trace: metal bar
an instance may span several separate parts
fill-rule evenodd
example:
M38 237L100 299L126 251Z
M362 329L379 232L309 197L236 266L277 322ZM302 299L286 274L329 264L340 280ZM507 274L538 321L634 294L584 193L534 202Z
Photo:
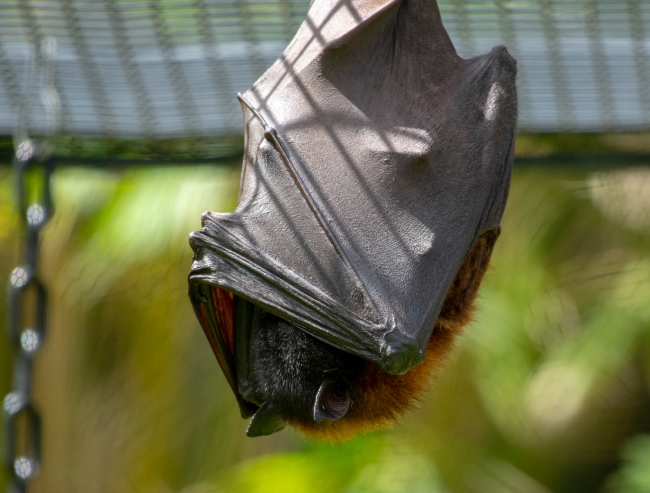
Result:
M114 128L114 119L111 113L111 108L106 98L106 89L96 67L87 44L83 31L83 27L79 20L73 0L60 0L66 23L68 29L74 42L74 47L85 79L86 85L91 95L96 112L99 116L102 133L107 136L111 135Z
M585 8L586 12L585 21L589 38L589 42L591 55L591 61L594 68L594 73L597 90L598 101L602 116L602 127L606 130L611 130L616 127L615 122L615 115L613 110L610 77L609 69L606 60L602 41L600 23L600 17L596 0L586 0Z
M141 73L135 61L133 50L120 8L115 0L103 0L108 12L109 16L110 27L117 46L120 59L125 71L128 82L133 94L133 98L138 108L142 131L144 136L149 139L153 138L155 134L155 113L152 105Z
M232 87L228 71L220 57L217 49L218 43L217 38L210 22L210 14L207 6L205 0L194 0L194 6L197 12L197 19L199 26L199 30L211 77L213 86L218 99L220 108L228 108L232 99L231 95L235 92ZM221 115L226 119L231 115ZM220 109L216 108L217 112Z
M645 125L650 125L650 53L647 48L646 41L648 35L644 27L644 19L642 15L641 2L638 0L628 0L628 6L630 29L634 44L634 53L636 72L639 90L639 95L644 114L643 117Z
M567 89L568 83L557 26L557 16L555 15L554 0L541 0L541 6L542 26L546 42L548 55L551 62L551 70L553 82L557 116L559 124L564 131L572 131L575 127L575 119L573 107L569 93Z
M157 0L152 0L148 4L154 25L157 39L162 51L164 62L172 84L176 99L177 107L183 119L186 135L193 136L197 134L197 127L195 121L197 113L194 103L190 95L190 90L182 70L174 56L174 44L167 25L164 18L163 11L160 4Z

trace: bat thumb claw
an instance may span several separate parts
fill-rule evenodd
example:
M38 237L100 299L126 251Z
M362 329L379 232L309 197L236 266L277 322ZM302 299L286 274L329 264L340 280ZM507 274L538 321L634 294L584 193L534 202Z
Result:
M249 437L253 437L269 435L281 430L286 426L286 423L273 407L269 401L265 401L257 411L251 420L247 429L246 434Z

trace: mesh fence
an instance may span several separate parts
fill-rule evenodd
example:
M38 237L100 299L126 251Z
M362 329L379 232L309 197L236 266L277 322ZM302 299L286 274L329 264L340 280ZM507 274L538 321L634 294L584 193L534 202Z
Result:
M106 385L96 390L94 382L70 385L59 363L48 368L53 377L39 391L50 386L45 411L50 431L45 427L46 466L40 483L83 484L83 491L153 490L137 486L161 474L180 482L214 476L214 456L232 444L244 450L228 433L241 432L222 410L233 403L206 405L205 395L227 395L211 388L197 351L186 336L154 337L157 351L144 327L187 333L187 290L176 290L187 269L186 232L196 228L200 211L226 209L228 175L236 185L238 173L216 175L212 167L203 175L175 169L130 176L118 184L110 175L60 175L59 217L68 216L49 237L55 246L41 266L56 303L62 296L83 298L85 312L70 317L63 302L51 315L52 335L78 330L79 346L58 342L52 346L65 359L77 348L85 358L73 358L77 374L87 373L86 359L127 349L141 362L149 354L154 391L122 382L133 368L125 365L98 371ZM575 415L588 426L575 426L564 442L550 442L572 478L581 467L599 477L615 467L623 434L648 427L637 415L648 416L644 379L628 363L636 358L631 336L642 333L647 296L643 276L648 265L639 233L647 226L647 172L626 170L592 175L588 183L565 174L562 187L543 174L519 175L513 184L510 224L518 231L497 270L504 275L493 291L498 307L511 306L511 324L497 324L522 336L502 338L491 359L476 356L480 407L474 394L460 401L455 383L450 395L471 409L463 419L478 430L499 429L506 440L482 431L484 443L510 443L512 455L532 448L528 433L536 439L557 423L570 422L577 402L596 414ZM21 179L35 151L25 135L51 134L154 141L157 149L170 144L162 139L240 135L243 125L236 93L245 91L279 56L304 19L310 0L0 0L0 137L13 134L20 144L14 160L18 196L25 198L32 183ZM439 0L443 20L461 56L472 57L503 43L517 57L521 131L533 132L589 132L650 130L650 0ZM7 460L19 492L38 469L40 422L30 403L31 358L45 329L45 301L33 310L41 326L19 333L18 317L9 326L16 352L29 352L15 358L15 385L2 402L11 434L19 412L29 410L34 440L34 455ZM21 208L27 231L26 265L36 273L41 229L50 211L49 178L57 159L44 162L42 178L43 203ZM574 389L617 371L624 366L615 388L618 408L607 394L594 404ZM567 331L565 346L556 332L562 322L586 335L582 360L564 362L557 355L572 355L573 332ZM517 316L530 313L509 302L523 299L550 321L547 333ZM31 282L45 289L20 265L8 277L14 294ZM539 410L525 422L517 416L533 395L539 397ZM104 161L94 160L93 165L111 167L133 165L110 154ZM436 419L442 432L420 437L428 447L431 436L446 436L451 418ZM544 347L541 364L506 367L539 352ZM169 428L159 435L136 431L147 429L152 417ZM613 319L622 329L615 340L601 335ZM574 142L596 152L594 136L581 135ZM89 330L82 324L97 314L101 330ZM616 288L631 300L596 294ZM548 285L532 283L522 292L520 279L543 279ZM27 311L16 294L9 309ZM505 374L527 385L502 385ZM586 189L603 216L588 207ZM222 161L236 164L241 148ZM563 370L561 377L549 378L547 368ZM592 313L587 295L603 306ZM167 401L148 398L156 392L171 396ZM457 420L458 406L443 411ZM160 372L159 360L176 364ZM0 240L18 233L12 225ZM458 441L467 455L464 430ZM161 164L148 157L136 164ZM583 369L588 357L600 362ZM648 164L647 153L634 163ZM56 247L76 240L80 246ZM9 445L15 438L4 432Z
M0 5L0 134L10 135L21 116L31 134L47 131L47 109L54 98L61 109L56 131L63 134L155 138L240 134L242 127L236 93L245 91L281 53L306 15L309 0L165 0L146 2L134 0L4 0ZM650 0L528 0L512 1L440 0L439 4L446 27L461 56L469 57L489 51L495 44L504 43L519 62L520 130L532 132L576 131L580 132L644 130L650 128ZM46 88L38 69L46 55L52 62L51 86Z

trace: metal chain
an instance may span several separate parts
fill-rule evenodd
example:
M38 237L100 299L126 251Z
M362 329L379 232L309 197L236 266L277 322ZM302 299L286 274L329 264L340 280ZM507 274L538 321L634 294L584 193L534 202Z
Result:
M15 349L15 356L11 391L3 398L3 408L5 420L5 444L4 457L11 481L7 490L11 493L25 493L27 482L38 474L41 457L41 419L31 397L33 358L41 347L46 335L47 311L47 292L39 276L39 242L42 229L53 213L50 180L55 161L49 158L52 137L58 128L60 119L60 102L53 84L52 68L56 47L54 39L48 38L42 40L29 73L41 82L38 93L44 108L43 117L48 123L45 137L38 144L29 137L28 112L35 99L35 85L29 85L25 90L15 133L16 149L13 161L18 209L26 229L25 254L23 263L11 271L8 289L7 334Z
M41 422L39 414L31 399L32 367L33 358L42 345L46 334L47 308L47 292L38 275L39 246L40 232L52 213L50 182L53 161L47 160L41 163L43 168L40 185L41 199L28 205L27 172L40 162L34 156L34 146L29 140L19 144L14 161L19 208L27 229L25 258L22 264L13 269L9 278L7 331L10 340L16 348L11 392L4 397L3 404L5 415L5 460L13 482L8 492L26 492L26 482L37 474L40 464L41 436Z
M41 189L41 199L28 206L27 202L28 192L25 178L34 156L34 148L31 140L19 144L14 161L19 207L27 227L26 253L24 263L13 270L9 280L7 333L16 350L12 387L11 392L5 396L3 403L5 415L5 460L13 482L8 491L13 492L26 492L26 482L37 474L40 462L41 442L41 419L31 399L32 359L40 348L45 337L47 314L47 292L38 275L38 247L41 229L51 215L52 205L50 190L50 178L52 167L45 161ZM32 314L32 320L25 320L27 314Z

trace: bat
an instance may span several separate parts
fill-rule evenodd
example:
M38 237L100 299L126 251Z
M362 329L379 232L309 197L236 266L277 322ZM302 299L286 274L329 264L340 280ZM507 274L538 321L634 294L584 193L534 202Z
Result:
M247 436L268 435L290 425L310 437L336 441L391 424L411 408L451 350L455 338L472 319L477 292L499 233L510 181L517 115L516 62L502 45L485 55L465 60L458 55L442 23L436 0L315 0L297 34L282 55L250 89L239 96L245 123L245 145L238 206L232 214L203 213L202 229L189 235L194 258L189 277L189 295L198 319L239 404L242 417L251 417Z

